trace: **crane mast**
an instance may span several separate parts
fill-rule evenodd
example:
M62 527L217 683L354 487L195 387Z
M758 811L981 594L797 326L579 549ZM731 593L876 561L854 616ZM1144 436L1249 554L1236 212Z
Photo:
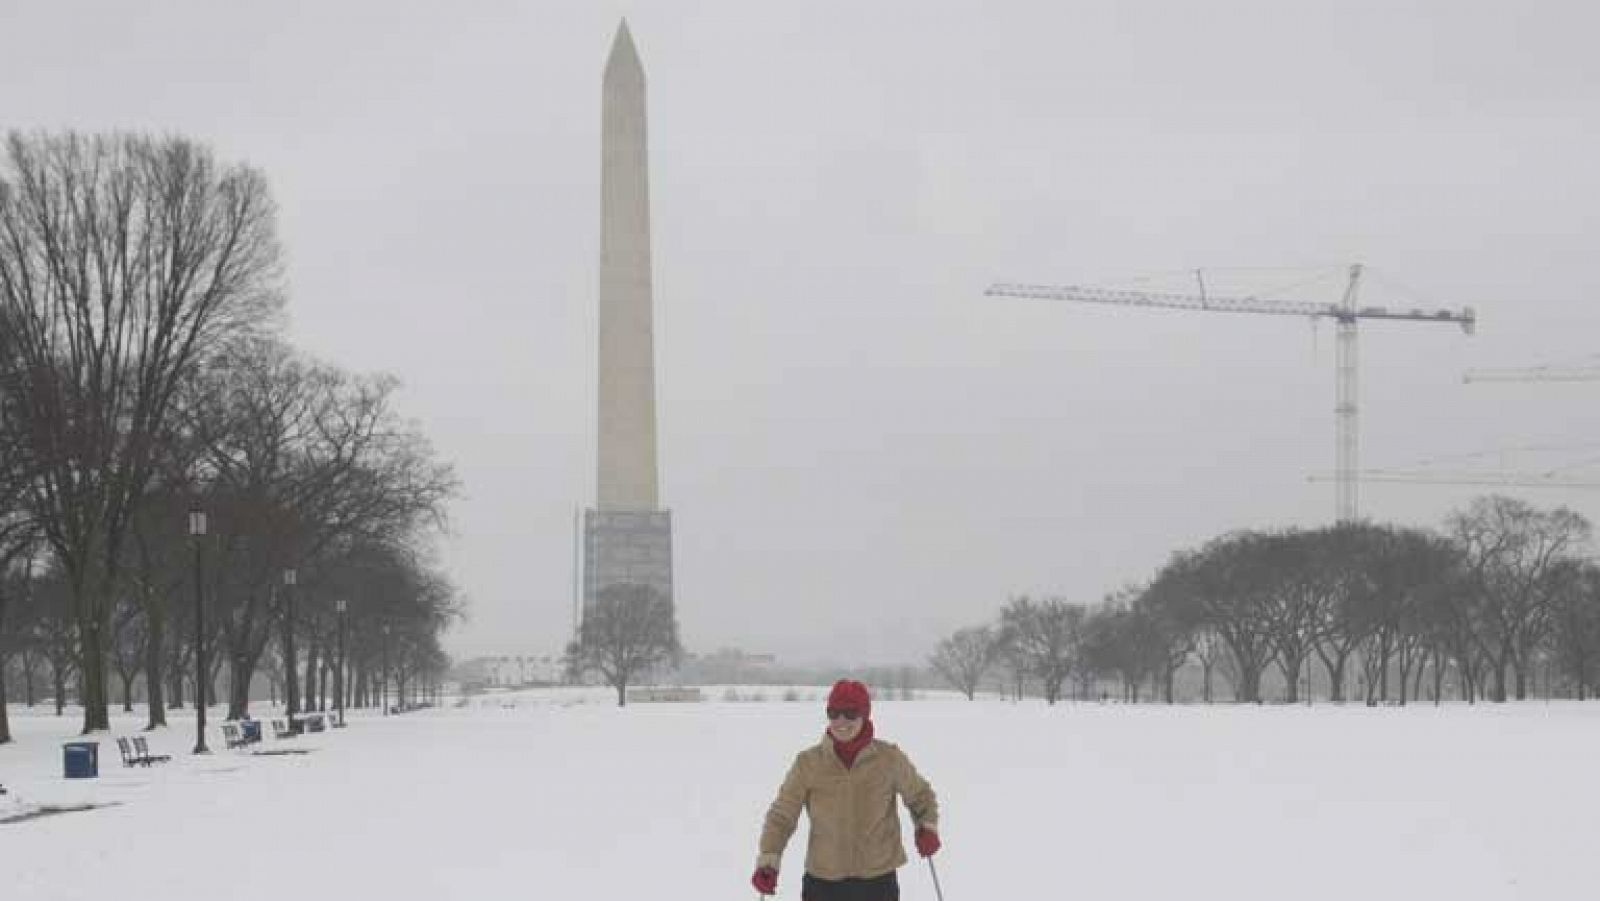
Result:
M1205 293L1203 280L1200 294L1166 293L1078 286L1055 286L1002 283L991 285L985 292L986 296L1020 298L1210 312L1224 312L1329 318L1336 322L1335 409L1336 518L1341 522L1355 521L1359 515L1358 480L1359 452L1357 323L1363 319L1398 320L1457 324L1468 334L1472 334L1477 320L1473 309L1395 309L1379 306L1358 307L1357 300L1363 266L1351 265L1345 291L1337 304L1262 298L1255 295L1216 296Z

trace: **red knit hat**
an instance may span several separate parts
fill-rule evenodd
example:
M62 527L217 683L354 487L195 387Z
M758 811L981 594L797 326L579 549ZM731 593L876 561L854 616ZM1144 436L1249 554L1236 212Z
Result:
M859 711L863 717L869 717L871 712L871 701L867 686L859 681L843 679L834 683L827 700L827 707L835 709L845 709Z

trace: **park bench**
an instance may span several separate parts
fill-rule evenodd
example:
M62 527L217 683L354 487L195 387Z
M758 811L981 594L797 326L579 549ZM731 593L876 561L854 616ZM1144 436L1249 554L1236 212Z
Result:
M271 725L275 739L283 739L293 737L296 733L291 729L286 719L271 719Z
M143 766L148 766L154 763L170 761L170 757L166 755L153 755L149 752L146 740L142 737L135 737L131 739L119 736L116 740L124 767Z
M224 722L221 727L226 747L232 749L244 747L249 741L237 723L231 722Z
M171 761L170 755L154 755L150 753L145 738L141 736L136 736L132 740L139 757L143 759L146 765L157 763L163 763Z
M119 736L116 741L124 767L131 767L141 765L148 766L150 761L137 754L128 738Z

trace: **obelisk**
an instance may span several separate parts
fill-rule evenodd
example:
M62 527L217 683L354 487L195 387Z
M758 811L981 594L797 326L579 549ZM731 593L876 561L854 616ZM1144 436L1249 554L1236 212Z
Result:
M655 509L657 502L650 223L649 210L645 81L642 67L625 20L617 33L603 76L600 275L599 289L598 506L601 510Z
M647 145L646 91L644 72L626 20L619 27L603 74L602 99L597 462L597 504L586 513L584 598L586 607L609 585L620 583L646 584L672 598L670 513L659 507L657 476L653 312Z

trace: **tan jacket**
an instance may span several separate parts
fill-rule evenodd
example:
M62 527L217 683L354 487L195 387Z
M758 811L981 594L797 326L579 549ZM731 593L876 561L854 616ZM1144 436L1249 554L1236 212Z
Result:
M906 862L895 795L901 796L917 827L937 830L938 804L933 789L895 744L875 739L860 751L852 768L846 768L835 752L830 738L824 734L822 741L798 754L766 815L756 866L778 869L785 846L796 828L802 807L811 819L805 871L820 879L872 878L894 870Z

